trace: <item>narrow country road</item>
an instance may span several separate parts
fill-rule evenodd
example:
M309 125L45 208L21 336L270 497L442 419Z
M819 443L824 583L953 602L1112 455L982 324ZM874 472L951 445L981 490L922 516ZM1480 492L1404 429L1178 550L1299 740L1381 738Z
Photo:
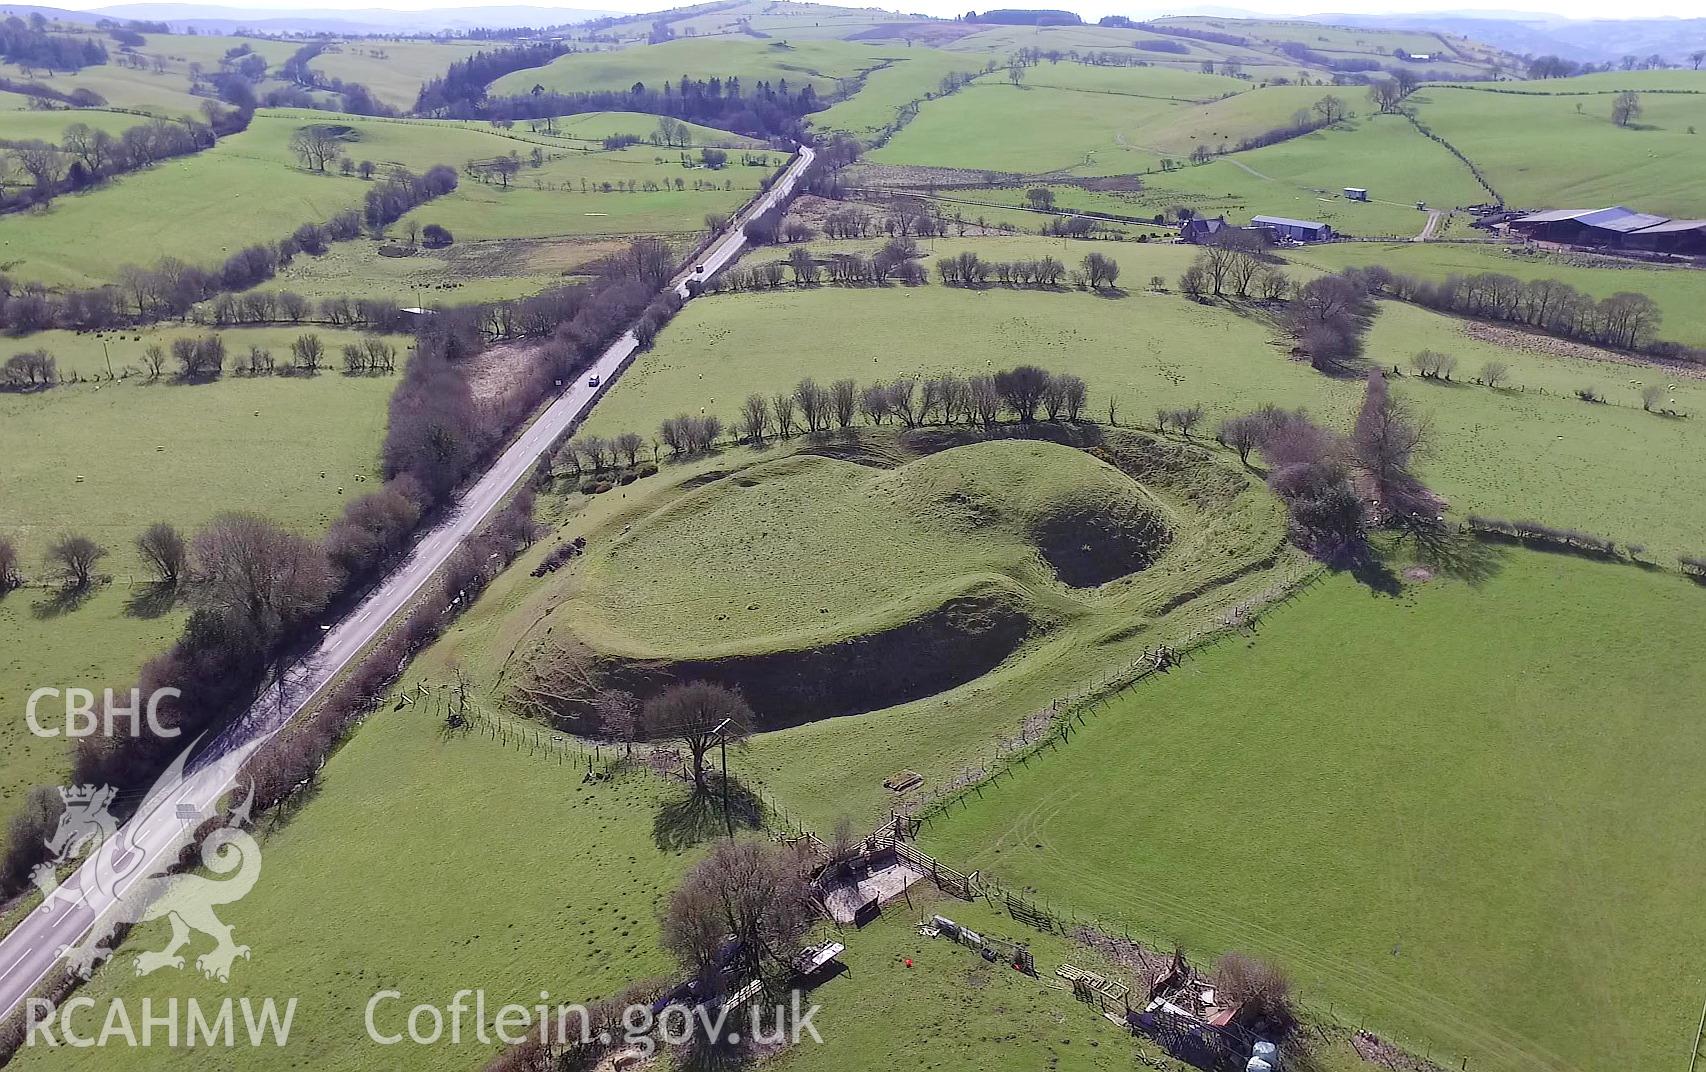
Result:
M1427 220L1422 230L1412 241L1420 243L1430 241L1436 236L1445 213L1440 210L1429 210Z
M431 529L421 535L402 564L325 633L320 645L217 737L179 782L157 787L115 838L105 843L49 898L0 941L0 1018L17 1008L54 967L64 949L76 943L137 882L159 871L198 817L210 815L248 757L281 730L399 614L466 537L473 534L560 434L586 414L634 358L638 342L630 331L616 341L507 448ZM785 198L816 154L804 147L767 191L746 206L717 241L673 280L673 286L685 299L689 279L707 277L734 259L746 244L741 224ZM93 881L97 861L118 878L115 888L100 890ZM596 375L601 386L590 387L586 378Z

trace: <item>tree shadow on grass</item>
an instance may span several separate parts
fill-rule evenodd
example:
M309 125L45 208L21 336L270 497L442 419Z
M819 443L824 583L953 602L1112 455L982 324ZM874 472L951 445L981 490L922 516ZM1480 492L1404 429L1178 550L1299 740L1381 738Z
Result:
M1497 575L1503 567L1504 552L1496 546L1478 538L1474 534L1436 528L1419 530L1413 534L1417 561L1434 572L1467 582L1472 587L1479 587Z
M1402 592L1402 584L1398 574L1394 571L1384 557L1370 548L1363 548L1345 555L1330 565L1336 571L1349 573L1356 581L1369 589L1371 595L1395 597Z
M178 586L169 582L157 581L137 587L126 600L123 612L129 617L144 619L155 619L168 612L176 605L179 594Z
M78 610L94 595L99 585L95 581L85 585L74 587L61 587L52 590L31 605L31 614L37 620L50 620Z
M734 777L728 779L728 819L725 820L723 787L720 773L707 773L705 789L689 785L683 794L664 803L654 818L653 831L654 842L661 851L678 851L727 834L730 821L736 830L761 828L764 820L764 805L756 794Z

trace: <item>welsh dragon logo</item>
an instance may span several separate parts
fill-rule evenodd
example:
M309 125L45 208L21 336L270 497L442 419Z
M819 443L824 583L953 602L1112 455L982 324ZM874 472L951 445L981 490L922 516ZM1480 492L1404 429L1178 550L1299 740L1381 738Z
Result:
M88 934L76 944L59 950L71 971L86 979L113 954L112 942L118 927L166 918L172 931L166 948L138 953L134 971L142 976L167 968L182 969L186 963L181 953L197 932L214 940L214 948L196 957L195 965L206 977L227 983L234 960L251 956L249 947L234 943L232 929L219 919L214 908L239 901L253 889L262 868L258 843L242 828L249 824L254 788L200 842L200 861L208 873L230 876L219 880L200 874L166 874L158 869L181 859L182 850L196 843L196 833L213 815L191 805L177 804L173 814L182 828L168 850L154 857L162 862L121 893L121 887L143 863L144 851L133 843L109 810L117 795L113 787L86 785L60 788L64 809L55 832L44 841L54 858L35 867L32 877L48 911L86 897L95 905L107 904ZM182 784L186 751L154 785L138 814L163 806L167 795ZM75 884L61 888L58 870L86 855L88 860L76 871Z

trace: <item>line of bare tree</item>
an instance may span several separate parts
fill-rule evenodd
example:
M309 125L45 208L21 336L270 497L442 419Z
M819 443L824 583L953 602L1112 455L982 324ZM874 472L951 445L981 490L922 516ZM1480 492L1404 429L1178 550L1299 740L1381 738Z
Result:
M1623 291L1599 300L1558 279L1540 278L1525 281L1504 273L1452 274L1437 282L1403 274L1376 265L1349 270L1370 293L1390 296L1441 312L1518 324L1563 338L1625 350L1641 351L1669 359L1706 363L1706 351L1657 338L1663 312L1655 301L1642 293Z
M746 397L736 418L728 425L717 415L680 415L662 422L656 441L678 455L700 453L716 445L727 429L736 441L759 445L769 440L846 430L862 422L871 426L892 425L910 428L931 424L961 424L992 427L1006 418L1029 424L1039 419L1074 422L1081 420L1088 400L1087 384L1078 376L1025 365L992 373L907 376L862 385L849 378L821 384L809 376L788 389L768 396L757 392Z
M1290 292L1291 282L1278 266L1279 262L1266 252L1266 242L1262 237L1246 230L1224 229L1210 237L1195 260L1180 276L1178 285L1181 292L1194 300L1231 296L1240 299L1257 297L1270 302L1284 300Z

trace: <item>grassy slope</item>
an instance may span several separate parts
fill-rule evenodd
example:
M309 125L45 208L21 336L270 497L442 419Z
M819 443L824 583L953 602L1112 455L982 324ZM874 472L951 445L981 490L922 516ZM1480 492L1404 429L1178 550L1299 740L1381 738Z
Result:
M1660 304L1664 318L1659 330L1660 336L1697 346L1706 346L1706 309L1699 300L1701 277L1697 271L1606 260L1591 264L1578 257L1526 251L1518 247L1499 245L1407 242L1388 245L1336 244L1287 253L1288 260L1332 271L1348 266L1381 264L1395 271L1433 279L1493 272L1512 275L1522 279L1548 278L1561 280L1599 299L1621 291L1640 292Z
M639 81L655 89L686 76L697 78L738 76L749 93L760 80L775 83L785 79L796 89L809 81L821 97L835 91L839 81L880 64L897 47L884 44L880 48L836 41L761 40L744 37L725 39L680 39L656 46L564 55L543 67L514 72L494 81L491 91L496 95L528 93L536 83L554 91L624 90Z
M538 170L526 166L507 192L464 179L463 188L416 211L421 222L442 222L462 239L697 230L706 212L732 210L758 186L760 169L733 166L720 172L684 171L673 151L644 146L613 153L586 153L521 134L504 137L483 126L452 122L386 121L308 112L274 112L258 115L249 129L206 152L169 161L84 194L58 199L46 213L0 217L0 253L13 263L13 276L62 286L112 280L121 264L148 264L166 255L207 264L253 242L275 241L304 222L322 222L344 208L359 206L370 185L359 178L304 172L287 146L294 131L311 122L350 126L347 148L349 158L406 166L418 172L441 162L454 166L515 151L525 159L535 146L557 157ZM686 192L579 193L579 182L659 181L687 177ZM736 190L692 190L692 180L703 177L717 184L733 181ZM548 192L534 188L539 181L560 187Z
M1257 213L1326 221L1339 230L1353 235L1406 235L1419 232L1427 217L1413 207L1417 200L1443 207L1477 203L1487 196L1462 163L1400 119L1388 116L1369 116L1289 141L1149 178L1149 203L1181 202L1210 214L1225 212L1238 223ZM1369 189L1370 203L1350 202L1341 195L1347 185Z
M894 59L890 65L870 72L857 93L809 117L814 130L845 132L855 137L868 138L896 120L900 108L912 101L920 101L938 91L942 79L951 74L975 74L983 69L982 57L957 54L916 46Z
M842 812L873 820L887 804L880 782L901 764L945 778L991 735L1011 732L1017 720L1114 665L1124 666L1143 646L1199 628L1232 602L1274 582L1276 571L1261 568L1216 590L1205 580L1268 553L1279 529L1263 497L1239 498L1199 525L1174 488L1151 487L1179 520L1180 538L1170 553L1145 572L1097 591L1068 591L1011 538L956 536L949 521L914 525L942 567L935 576L919 570L912 590L861 599L843 578L873 567L852 564L859 553L842 547L819 571L832 577L822 595L802 604L799 577L812 575L810 547L821 547L825 537L764 543L752 553L766 559L737 576L739 553L701 553L707 584L700 587L654 534L661 518L684 518L700 508L730 506L777 532L799 529L785 505L799 489L770 465L746 475L759 490L747 493L721 483L655 515L652 510L682 498L682 481L762 460L746 447L665 471L667 476L590 500L571 492L563 503L547 501L545 514L558 521L555 537L585 535L596 551L541 584L525 576L526 561L499 581L488 601L509 611L503 617L478 619L433 658L441 668L455 661L488 686L510 678L510 652L531 649L555 632L579 633L601 649L629 651L641 635L648 651L687 656L762 649L761 631L777 646L797 649L898 626L962 590L999 588L1051 623L996 672L940 695L854 718L831 719L767 735L740 764L744 777L754 776L825 828ZM630 592L613 579L649 561L661 575ZM653 412L669 412L668 384L657 382L640 403ZM649 630L661 608L633 606L646 600L677 607L669 629ZM1154 610L1182 591L1212 591L1164 615ZM881 485L906 484L908 473L897 469ZM1278 571L1295 571L1296 560L1282 554ZM919 471L947 464L951 456L937 455ZM882 501L874 483L868 511ZM649 545L663 560L641 555Z
M482 49L500 46L480 41L364 41L358 40L334 44L311 61L310 68L329 77L364 84L381 100L404 112L413 108L421 86L432 78L442 76L453 62L469 58Z
M887 144L868 155L874 162L1040 173L1060 170L1093 175L1139 172L1158 166L1159 156L1130 143L1115 112L1142 116L1166 105L1159 101L1137 101L1142 106L1131 110L1117 106L1133 103L1127 98L1042 87L1015 86L986 80L931 102Z
M554 119L557 136L593 143L600 142L607 137L629 135L647 139L657 132L660 117L647 113L615 111L581 113ZM694 123L686 123L692 146L710 145L761 148L763 143L732 132Z
M25 82L38 82L64 93L87 89L100 95L110 107L134 109L167 117L191 116L201 118L201 102L206 99L190 94L188 75L170 70L164 73L120 67L110 64L84 68L77 71L57 71L50 76L32 67L28 74L17 64L0 64L0 75Z
M1702 591L1675 576L1525 552L1497 554L1498 575L1482 587L1443 579L1385 600L1342 578L1267 621L1259 639L1224 644L1091 718L1080 737L927 829L924 844L962 866L987 868L1052 900L1206 952L1239 947L1279 957L1318 1001L1331 1000L1447 1055L1471 1054L1470 1067L1524 1069L1652 1068L1682 1051L1691 1037L1702 974L1683 952L1706 937L1683 892L1700 881L1700 844L1691 817L1703 803L1693 771L1706 756L1692 701L1706 685L1700 663L1685 653L1687 624L1699 619Z
M1211 423L1265 401L1304 407L1348 425L1361 383L1324 377L1280 353L1266 327L1230 312L1138 290L1152 273L1173 280L1190 255L1185 248L1105 244L1094 247L1119 259L1130 294L1121 300L998 289L976 294L939 286L849 291L841 288L721 297L689 306L649 359L602 403L588 427L601 432L653 425L660 415L709 405L729 418L749 390L770 391L809 373L822 380L845 374L865 379L946 368L979 369L1032 360L1081 374L1092 386L1092 410L1103 411L1110 393L1120 399L1123 419L1149 421L1155 407L1204 403ZM1617 406L1591 407L1566 396L1585 381L1609 391L1644 371L1492 348L1463 336L1457 320L1400 305L1384 304L1370 339L1371 362L1406 365L1415 351L1428 346L1458 354L1464 376L1492 357L1507 362L1524 395L1463 386L1405 387L1434 418L1441 447L1422 467L1429 480L1461 510L1539 514L1542 519L1645 542L1658 554L1698 553L1700 523L1687 466L1706 430L1702 420L1667 420L1630 407L1631 391L1616 390ZM1085 247L1031 239L978 247L975 240L938 240L928 259L970 243L993 257L1051 254L1075 264ZM1681 408L1706 414L1706 386L1686 380L1677 393ZM800 347L800 338L836 338L832 352Z
M1430 87L1416 98L1418 117L1479 165L1509 205L1539 208L1591 208L1620 203L1644 211L1686 217L1706 216L1706 197L1695 178L1706 163L1706 142L1687 131L1706 126L1706 94L1643 94L1641 119L1628 129L1616 126L1609 118L1613 97L1609 91L1584 96L1528 95ZM1706 75L1697 75L1692 88L1706 91Z

